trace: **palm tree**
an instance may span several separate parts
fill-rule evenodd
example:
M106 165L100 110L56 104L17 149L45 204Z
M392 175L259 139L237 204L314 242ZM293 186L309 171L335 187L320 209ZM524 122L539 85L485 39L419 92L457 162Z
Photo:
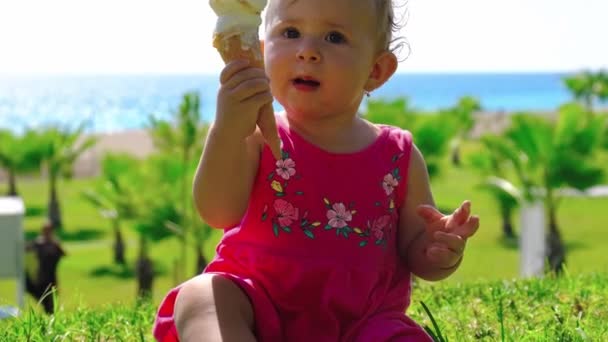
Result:
M4 169L8 176L8 190L7 195L12 196L18 196L17 181L17 175L31 173L40 170L42 154L41 146L37 142L35 138L35 131L29 130L21 135L16 135L8 130L0 130L0 168Z
M452 120L456 130L454 139L452 143L452 164L459 167L461 162L460 153L460 148L462 143L468 136L471 130L473 129L475 122L473 115L476 112L480 111L482 107L480 103L476 98L469 96L465 96L460 98L455 106L446 110L444 115L448 115L450 120Z
M190 187L192 176L190 175L193 163L201 153L208 126L202 123L200 111L200 97L196 92L185 93L178 109L174 112L170 121L160 120L150 117L150 132L155 145L161 152L171 156L177 156L181 162L182 173L179 181L181 212L184 218L189 219L180 227L183 231L178 235L182 242L181 261L183 270L186 260L186 240L190 231L189 227L193 227L198 219L193 209L191 192Z
M604 102L608 101L608 70L603 70L598 71L596 75L597 84L595 90L596 95L599 101L603 103Z
M159 196L157 201L149 204L136 221L134 227L139 236L139 250L135 268L138 281L137 297L151 297L154 278L154 264L149 254L149 243L159 241L171 235L168 225L180 223L181 216L174 202L166 200L163 196Z
M604 103L608 102L608 70L600 70L596 75L599 84L596 91L597 97L599 102ZM608 149L608 124L604 127L603 141L603 145L604 149Z
M533 115L518 114L513 116L512 125L505 134L505 144L511 145L506 149L517 153L510 157L523 191L524 198L529 201L540 199L544 202L548 224L547 243L547 256L551 270L559 274L565 263L565 249L557 218L557 212L562 196L559 190L568 187L583 190L600 183L603 177L603 170L594 157L599 145L601 133L604 126L604 118L591 116L578 104L566 104L559 109L557 122L553 123L545 118Z
M195 269L194 274L197 275L203 272L208 263L204 255L203 250L203 246L205 242L209 239L213 230L211 226L206 223L202 221L195 222L193 227L194 243L189 245L193 247L196 258ZM167 222L166 227L175 233L181 239L184 233L184 229L179 225L173 222Z
M51 126L41 133L40 140L44 150L44 154L42 159L45 165L48 176L49 184L49 199L48 208L49 222L56 228L60 229L63 225L57 189L59 177L71 178L73 166L78 157L85 151L93 146L96 142L96 138L92 136L83 137L84 123L74 129Z
M208 262L204 255L203 250L203 245L211 236L213 229L211 226L204 222L199 220L194 226L197 228L193 230L194 234L194 238L195 242L193 247L195 252L196 258L195 274L199 274L203 272L208 263Z
M420 117L417 123L413 125L410 130L413 136L414 141L424 157L430 178L432 179L440 174L440 167L448 152L450 144L456 132L456 130L451 120L446 120L443 114L434 115L432 114L426 114L422 115L417 115Z
M0 130L0 167L6 171L8 176L8 189L7 196L18 196L16 181L17 165L21 157L17 151L19 148L18 138L10 131L6 130Z
M141 163L135 172L139 176L132 180L133 191L138 195L132 197L135 208L134 227L139 237L139 247L138 258L136 262L136 272L138 280L138 295L145 296L151 293L154 276L153 270L154 266L149 254L149 244L174 235L173 226L184 226L184 218L178 204L180 195L176 186L182 180L182 169L181 162L168 155L153 155Z
M121 229L121 222L126 219L131 219L135 217L135 206L133 198L135 195L131 185L131 181L133 177L128 177L133 174L130 170L136 170L139 161L129 155L107 154L102 161L102 183L95 189L86 189L82 194L85 200L97 208L102 216L111 222L114 233L114 263L121 265L126 265L125 254L126 247Z
M512 219L513 214L521 198L521 191L511 182L506 177L509 160L517 157L514 151L508 151L509 146L504 144L504 138L494 135L487 135L481 136L480 141L484 149L482 152L476 154L471 158L473 167L477 169L485 179L477 186L481 189L489 193L499 208L502 224L502 237L504 241L512 241L516 240L516 235L513 228Z
M592 115L594 111L594 102L605 102L608 98L608 72L601 70L595 73L588 70L586 70L564 78L564 83L576 100L581 102L585 105L588 114Z

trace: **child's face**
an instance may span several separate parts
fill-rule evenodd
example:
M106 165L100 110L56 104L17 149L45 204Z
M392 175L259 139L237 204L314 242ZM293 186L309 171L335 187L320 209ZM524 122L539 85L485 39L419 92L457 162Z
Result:
M374 7L372 0L273 0L270 6L266 24L265 55L266 70L271 81L271 89L274 96L288 112L303 115L325 116L330 115L351 115L357 112L378 51L377 49Z

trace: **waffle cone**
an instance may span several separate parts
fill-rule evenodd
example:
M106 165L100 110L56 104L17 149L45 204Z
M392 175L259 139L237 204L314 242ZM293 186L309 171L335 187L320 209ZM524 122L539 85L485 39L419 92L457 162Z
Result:
M213 44L220 54L224 62L228 63L234 60L240 59L249 60L251 66L263 68L264 66L259 40L256 33L255 45L243 40L241 35L234 35L225 38L220 35L216 36Z
M216 35L213 41L213 45L218 51L226 64L237 59L242 59L250 61L250 66L255 67L264 68L264 63L258 36L257 32L245 32L238 35L232 35L228 36ZM280 144L280 139L278 135L272 104L268 103L261 108L257 124L267 144L269 145L274 157L278 160L282 158Z

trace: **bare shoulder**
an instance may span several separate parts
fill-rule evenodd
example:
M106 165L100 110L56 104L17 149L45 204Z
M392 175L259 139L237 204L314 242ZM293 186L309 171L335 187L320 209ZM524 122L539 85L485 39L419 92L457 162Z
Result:
M380 134L381 130L381 124L374 123L369 121L366 119L359 117L359 122L361 123L360 127L361 125L362 130L374 135L377 136Z
M356 136L359 141L358 145L361 147L367 146L375 141L382 133L381 125L374 123L362 118L359 118L358 127Z

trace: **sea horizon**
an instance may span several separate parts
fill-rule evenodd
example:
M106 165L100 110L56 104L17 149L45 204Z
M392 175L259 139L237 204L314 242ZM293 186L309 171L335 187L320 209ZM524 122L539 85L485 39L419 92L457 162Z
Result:
M160 118L169 118L171 112L175 111L184 93L194 91L201 95L201 112L203 121L211 121L214 116L215 100L219 83L217 74L210 73L140 74L92 74L0 74L0 128L19 130L51 124L73 124L77 122L87 122L87 131L104 132L146 127L150 115ZM461 96L474 96L480 101L484 113L507 113L523 111L542 112L552 112L562 104L573 99L563 83L563 78L575 72L558 71L484 72L421 72L399 71L384 86L373 92L370 99L392 100L405 96L411 108L422 111L436 111L452 106ZM275 102L275 110L280 111L281 107ZM363 101L362 110L366 107Z

